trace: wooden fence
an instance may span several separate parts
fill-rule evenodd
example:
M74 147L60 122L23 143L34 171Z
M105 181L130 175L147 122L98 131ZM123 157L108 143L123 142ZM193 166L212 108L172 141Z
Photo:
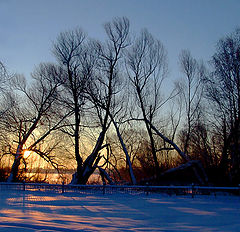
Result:
M113 194L117 193L124 194L130 194L134 195L141 194L149 195L154 193L158 194L177 195L190 195L193 197L196 195L240 195L240 185L237 187L224 187L202 186L198 186L194 185L188 186L139 186L133 185L135 186L125 185L74 185L56 184L34 183L16 183L0 182L0 191L10 190L23 191L48 191L60 193L76 192L84 194Z

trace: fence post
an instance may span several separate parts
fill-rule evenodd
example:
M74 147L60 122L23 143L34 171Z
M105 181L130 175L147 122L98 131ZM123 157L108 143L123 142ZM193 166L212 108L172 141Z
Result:
M194 198L194 190L195 192L194 188L194 186L195 188L194 183L192 183L192 198Z
M62 193L64 193L64 180L62 183Z

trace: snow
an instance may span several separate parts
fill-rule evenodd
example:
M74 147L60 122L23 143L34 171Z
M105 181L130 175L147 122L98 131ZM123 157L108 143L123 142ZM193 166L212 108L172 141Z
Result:
M177 231L240 231L240 196L195 196L195 199L190 196L170 196L159 194L140 195L120 194L91 195L76 193L66 193L62 194L50 192L12 191L3 189L0 193L0 231L22 231L26 232L35 231L43 232L64 231L131 231L166 231L170 232Z

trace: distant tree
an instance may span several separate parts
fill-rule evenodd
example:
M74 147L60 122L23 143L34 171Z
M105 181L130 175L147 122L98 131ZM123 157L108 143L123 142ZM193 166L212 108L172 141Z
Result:
M8 74L6 69L3 63L0 61L0 90L3 91L6 89L4 88L7 80L9 79L9 74Z
M11 89L9 83L10 78L11 80L11 75L7 72L6 68L2 62L0 60L0 91L1 95L0 102L1 102L0 109L0 117L11 108L14 104L14 98L11 93Z
M228 176L233 181L238 183L240 179L240 148L239 144L240 140L239 126L240 108L240 29L236 29L233 33L219 40L216 51L212 58L211 63L213 67L213 74L207 78L207 87L206 95L212 104L212 112L213 116L212 121L212 126L219 132L217 136L221 135L222 141L222 155L220 163L221 172L226 177Z
M188 50L183 50L180 55L180 64L181 70L184 75L183 79L178 82L178 86L180 91L180 96L182 101L185 117L185 122L183 131L182 132L182 136L184 133L183 149L184 153L188 154L189 142L191 135L193 125L199 119L199 115L201 110L201 102L203 94L203 89L202 80L205 74L205 69L203 65L193 58Z

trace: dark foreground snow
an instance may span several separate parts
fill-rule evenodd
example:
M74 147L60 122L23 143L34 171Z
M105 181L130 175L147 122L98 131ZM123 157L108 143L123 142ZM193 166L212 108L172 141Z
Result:
M193 199L189 196L166 196L160 195L138 196L114 194L115 195L83 195L76 193L59 194L39 192L27 192L0 191L0 232L7 231L13 232L18 231L37 231L41 232L52 231L169 231L232 231L240 231L240 197L220 196L197 196Z

